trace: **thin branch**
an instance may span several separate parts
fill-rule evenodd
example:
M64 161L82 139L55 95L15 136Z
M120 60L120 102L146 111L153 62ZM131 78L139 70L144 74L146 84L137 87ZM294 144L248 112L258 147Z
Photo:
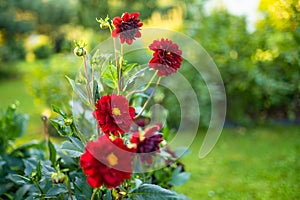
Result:
M162 77L159 77L156 83L155 87L152 92L150 96L145 103L140 111L135 117L135 119L139 117L143 112L149 103L155 92L160 82L161 78Z
M90 86L89 76L88 75L87 64L86 55L83 56L84 63L84 67L86 76L87 84L87 89L89 102L92 106L93 105L92 94Z
M150 86L156 76L158 72L159 71L156 71L153 76L152 76L150 80L146 86L146 87L140 90L136 90L132 91L126 95L127 98L133 94L136 93L145 92Z

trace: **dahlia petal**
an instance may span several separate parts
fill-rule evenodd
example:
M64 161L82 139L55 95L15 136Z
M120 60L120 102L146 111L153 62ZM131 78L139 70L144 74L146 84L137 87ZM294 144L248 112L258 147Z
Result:
M114 17L116 18L113 18L113 23L116 27L117 26L123 21L122 18L118 17Z
M123 13L121 17L123 21L127 21L129 19L129 15L128 12L124 12L126 13Z
M133 41L131 38L126 38L126 43L130 45L134 42Z
M101 176L88 176L87 179L88 184L92 187L95 188L97 188L103 185L103 181Z
M133 12L135 13L131 13L130 16L136 18L138 18L140 14L139 12Z
M109 174L104 174L104 178L103 176L106 186L110 187L108 186L110 186L114 187L118 185L116 185L117 179L116 181L117 177L118 176L114 176L114 174L113 174L107 173Z
M120 42L123 44L125 42L126 38L122 37L120 37Z
M116 38L117 37L119 36L119 33L117 29L114 29L112 32L112 37Z
M140 38L141 36L141 35L140 31L137 31L135 35L135 37Z

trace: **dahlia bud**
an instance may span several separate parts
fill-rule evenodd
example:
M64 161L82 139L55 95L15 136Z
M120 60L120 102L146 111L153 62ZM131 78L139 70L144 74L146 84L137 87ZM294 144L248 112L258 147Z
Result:
M109 17L108 16L103 20L102 18L98 19L96 17L96 21L100 23L100 28L102 29L106 29L110 27Z
M54 172L53 172L51 176L51 178L53 182L53 183L58 184L63 183L66 179L66 175L61 172L56 172L58 173Z
M80 57L86 55L86 51L83 47L79 47L77 45L74 49L74 53L75 55Z
M75 45L74 52L75 55L81 57L81 56L85 56L87 52L85 49L86 45L87 45L86 43L81 41L81 42L74 41Z
M65 119L64 118L64 123L66 126L70 126L73 122L73 120L69 118Z

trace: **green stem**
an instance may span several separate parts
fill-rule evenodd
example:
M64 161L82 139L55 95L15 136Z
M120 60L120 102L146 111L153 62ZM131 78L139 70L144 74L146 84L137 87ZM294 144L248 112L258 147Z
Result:
M87 68L86 59L86 55L84 55L83 58L84 63L84 67L87 83L87 90L89 102L92 106L93 105L92 102L93 102L92 99L92 94L90 86L89 82L90 84Z
M116 47L116 40L117 39L113 38L114 44L115 58L115 63L117 71L118 76L118 80L117 89L118 94L120 94L120 86L119 77L120 69L118 63L118 55Z
M69 180L68 175L66 181L66 186L68 190L68 194L71 200L73 200L72 194L71 191L69 184Z
M152 92L150 96L145 103L140 111L135 117L135 119L139 117L143 112L149 103L155 92L159 84L162 77L159 77L156 83L155 87Z
M50 155L49 142L49 138L50 136L48 130L47 120L48 120L47 116L44 115L40 118L42 118L44 131L45 136L46 146L49 158L50 160Z
M122 70L123 64L124 48L124 44L121 44L120 60L119 61L120 68L119 70L118 77L119 87L120 91L122 91L123 85Z
M127 98L133 94L136 93L144 92L149 88L152 83L158 72L159 71L156 71L153 76L152 76L150 80L146 86L146 87L140 90L136 90L132 91L126 95Z
M96 190L95 188L91 197L91 200L95 200L94 199L98 191L98 188L96 188Z

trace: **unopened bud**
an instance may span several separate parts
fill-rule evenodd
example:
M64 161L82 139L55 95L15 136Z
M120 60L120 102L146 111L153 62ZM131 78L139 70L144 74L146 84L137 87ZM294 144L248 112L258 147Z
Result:
M86 55L86 50L82 47L76 46L74 49L74 53L75 55L80 57Z
M104 19L101 18L99 19L96 18L96 21L100 23L100 28L102 29L106 29L110 27L109 20L110 20L108 16Z
M66 175L60 172L53 172L51 176L51 178L53 182L53 183L58 184L63 183L66 179Z
M64 118L64 123L66 126L70 126L73 122L73 120L69 118L65 119Z

